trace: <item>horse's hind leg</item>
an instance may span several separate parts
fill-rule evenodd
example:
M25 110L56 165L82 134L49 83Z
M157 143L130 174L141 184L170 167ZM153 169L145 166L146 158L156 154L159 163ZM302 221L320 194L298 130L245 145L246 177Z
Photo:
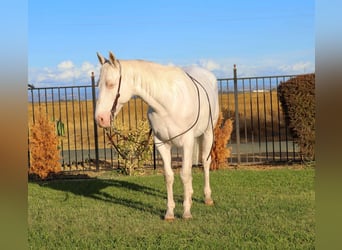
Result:
M173 171L171 167L171 147L172 146L167 143L166 143L159 145L157 148L163 160L164 166L164 173L167 191L167 210L164 219L167 220L174 220L174 212L175 204L173 196L173 191L174 175ZM160 141L156 139L156 144L160 143Z
M210 154L212 146L213 140L213 134L211 130L208 130L203 134L202 139L202 160L204 171L204 188L205 204L209 205L213 205L214 203L211 197L211 193L210 182L209 174L210 168L211 158Z

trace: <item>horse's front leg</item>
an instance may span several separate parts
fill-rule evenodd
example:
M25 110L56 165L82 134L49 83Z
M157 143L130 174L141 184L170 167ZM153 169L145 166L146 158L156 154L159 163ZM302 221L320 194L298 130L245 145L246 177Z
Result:
M185 142L183 146L183 160L181 173L180 173L184 188L184 198L183 205L184 209L183 218L186 219L192 218L191 211L193 189L192 184L192 158L193 150L194 138L192 137L188 137L185 141Z
M167 143L162 143L157 139L155 139L156 144L158 145L157 148L162 158L164 165L164 173L167 191L167 210L164 219L167 220L174 220L174 212L175 204L173 196L173 191L174 175L173 171L171 167L171 145Z

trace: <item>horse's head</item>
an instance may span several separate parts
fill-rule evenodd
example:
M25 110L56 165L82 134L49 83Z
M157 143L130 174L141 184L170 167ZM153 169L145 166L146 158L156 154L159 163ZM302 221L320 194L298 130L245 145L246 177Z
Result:
M95 117L97 124L101 127L111 127L111 121L117 114L121 109L124 103L128 101L130 97L127 92L123 93L123 89L121 85L122 74L120 62L117 60L111 51L109 54L109 59L105 59L103 56L98 53L97 54L101 67L98 83L99 90L97 102L96 106Z

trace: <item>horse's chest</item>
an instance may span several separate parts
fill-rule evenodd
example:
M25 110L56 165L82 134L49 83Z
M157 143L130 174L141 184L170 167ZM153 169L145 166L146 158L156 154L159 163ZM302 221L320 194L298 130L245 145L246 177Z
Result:
M153 132L156 137L162 141L165 141L179 134L184 130L183 126L184 125L179 123L179 119L172 118L171 116L166 114L162 115L157 113L152 110L149 110L148 114L148 118L150 122Z
M148 116L149 120L155 136L157 136L159 139L164 140L168 139L170 135L170 133L174 124L170 124L170 123L174 123L166 116L162 116L152 111L149 111Z

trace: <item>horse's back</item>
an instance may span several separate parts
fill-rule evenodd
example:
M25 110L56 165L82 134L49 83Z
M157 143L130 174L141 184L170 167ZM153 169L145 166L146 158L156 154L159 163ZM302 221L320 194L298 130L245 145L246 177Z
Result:
M215 91L217 91L217 80L214 74L208 70L205 69L197 66L187 66L189 67L184 67L183 70L198 81L205 86L210 86Z
M218 97L218 91L217 80L214 74L211 72L203 68L196 66L190 66L188 67L184 67L183 70L196 80L204 87L207 94L210 100L212 109L213 119L215 123L217 119L219 110Z

